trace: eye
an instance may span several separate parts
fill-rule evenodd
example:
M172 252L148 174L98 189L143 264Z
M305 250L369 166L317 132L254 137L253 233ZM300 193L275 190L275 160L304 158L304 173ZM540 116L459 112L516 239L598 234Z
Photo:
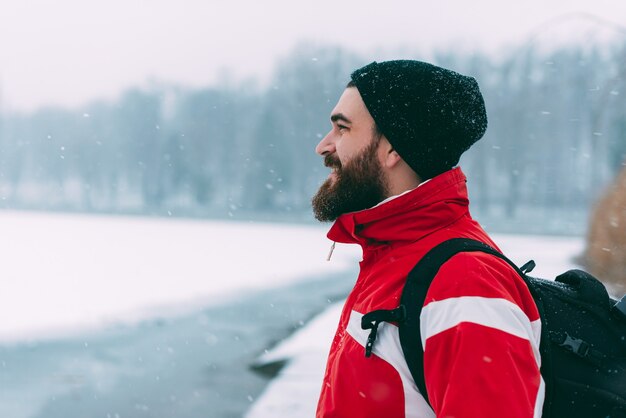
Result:
M348 129L348 127L344 125L339 124L338 123L337 128L340 132L342 132Z

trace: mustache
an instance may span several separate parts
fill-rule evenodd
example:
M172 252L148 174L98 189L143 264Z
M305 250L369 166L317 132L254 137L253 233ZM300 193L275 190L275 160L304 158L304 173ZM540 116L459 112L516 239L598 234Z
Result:
M324 165L327 167L332 168L341 169L341 163L339 159L334 155L329 154L324 157Z

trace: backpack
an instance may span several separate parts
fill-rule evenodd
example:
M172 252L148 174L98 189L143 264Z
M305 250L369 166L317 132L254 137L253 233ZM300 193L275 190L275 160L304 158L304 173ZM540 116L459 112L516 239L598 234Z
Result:
M376 338L377 327L381 321L398 323L401 347L413 378L421 394L428 401L423 368L423 351L420 332L420 315L429 286L440 268L447 260L457 253L479 251L501 258L514 268L526 283L537 306L542 324L540 345L541 363L541 374L545 383L545 397L542 416L546 418L613 418L626 417L626 297L619 302L610 298L604 286L593 276L581 270L570 270L560 275L553 281L531 277L527 275L536 265L532 260L520 268L498 251L481 242L463 238L456 238L444 242L430 250L409 273L401 298L400 306L393 310L378 310L365 314L362 319L362 329L372 329L365 347L365 355L369 357Z

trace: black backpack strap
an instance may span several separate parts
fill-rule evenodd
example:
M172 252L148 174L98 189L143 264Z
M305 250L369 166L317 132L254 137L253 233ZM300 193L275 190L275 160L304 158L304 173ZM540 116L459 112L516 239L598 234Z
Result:
M453 256L460 252L473 252L478 251L496 256L504 260L510 265L524 278L524 273L511 261L497 250L479 241L463 238L455 238L443 242L430 250L416 265L409 274L402 293L400 306L405 308L405 320L399 324L399 335L402 349L412 376L421 394L429 402L425 383L423 361L424 354L420 329L420 316L428 290L440 267Z

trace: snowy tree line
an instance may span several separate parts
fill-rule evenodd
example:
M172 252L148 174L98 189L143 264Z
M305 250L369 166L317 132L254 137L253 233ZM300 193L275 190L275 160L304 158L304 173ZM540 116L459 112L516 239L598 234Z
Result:
M349 72L371 60L338 48L314 48L303 44L279 62L266 88L252 82L226 83L197 90L165 86L127 90L118 100L94 102L80 109L45 108L30 114L4 113L0 122L0 196L2 207L232 217L264 213L271 217L309 218L309 198L328 173L313 148L329 128L328 115L348 80ZM585 211L622 165L626 154L626 46L603 49L566 48L543 54L528 45L496 60L480 55L440 54L430 61L477 77L484 95L490 120L487 134L461 161L469 177L473 206L480 212L496 211L513 220L522 208L543 208ZM425 59L417 55L408 58Z

